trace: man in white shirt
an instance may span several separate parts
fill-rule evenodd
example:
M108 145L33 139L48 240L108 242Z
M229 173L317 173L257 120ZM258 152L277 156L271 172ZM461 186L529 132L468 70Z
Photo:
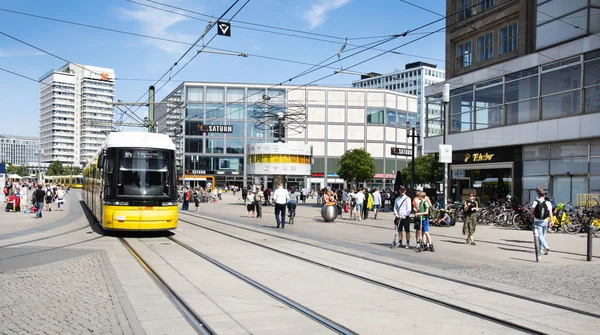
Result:
M354 198L356 199L355 214L355 218L357 218L359 222L360 221L361 221L363 213L363 205L365 198L365 194L361 191L360 190L355 193Z
M275 215L277 224L277 228L285 228L285 219L286 205L290 197L288 191L284 189L282 183L278 183L278 189L274 191L272 196L272 200L275 205Z
M394 210L395 220L397 231L394 236L394 239L392 244L392 248L397 247L402 247L402 230L404 230L406 238L406 244L405 248L408 249L410 244L410 216L412 209L411 199L406 195L406 189L403 185L399 187L400 196L396 198L394 205ZM396 244L396 236L398 236L398 244Z
M377 217L381 204L382 204L381 200L381 195L376 187L375 189L374 187L374 191L372 195L373 201L374 218L377 219Z

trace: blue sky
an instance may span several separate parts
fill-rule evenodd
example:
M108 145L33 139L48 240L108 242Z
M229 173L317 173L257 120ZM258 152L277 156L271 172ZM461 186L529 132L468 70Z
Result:
M0 11L0 31L20 39L75 63L114 68L116 75L116 99L123 101L135 101L188 49L187 45L149 39L78 26ZM251 0L233 20L256 23L321 34L350 38L349 43L360 45L382 40L357 38L400 34L441 17L397 0ZM200 54L156 95L159 101L183 80L235 82L278 83L295 76L310 66L256 58L251 55L266 56L316 64L337 53L344 44L344 40L304 35L336 42L329 43L244 29L241 26L299 35L303 34L240 24L232 22L232 37L218 36L207 46L247 53L251 56L246 58L212 54ZM206 28L205 22L158 10L124 0L29 0L0 2L0 8L113 29L193 43ZM0 71L0 133L28 136L39 136L38 83ZM387 54L356 67L352 71L388 73L410 62L421 60L444 66L444 32L437 33L397 50L408 54L438 59L434 60L404 55ZM0 35L0 67L36 79L48 71L63 66L65 62ZM217 17L232 4L235 0L156 0L161 2ZM370 57L377 55L380 51L369 50L332 65L346 68ZM412 2L438 13L445 13L445 0L413 0ZM318 83L330 85L348 85L359 76L339 74ZM301 85L331 73L333 69L325 68L290 82L294 85ZM397 38L377 48L388 50L423 35L415 34ZM417 31L416 33L431 32L444 26L443 21ZM173 72L196 53L194 48ZM162 6L145 0L135 1L157 7ZM172 9L169 10L205 19L201 16ZM342 57L347 56L357 51L347 51L353 46L348 46ZM228 18L246 1L241 0ZM205 42L217 32L213 27ZM142 117L146 114L145 107L137 113ZM153 81L125 80L127 79L148 79Z

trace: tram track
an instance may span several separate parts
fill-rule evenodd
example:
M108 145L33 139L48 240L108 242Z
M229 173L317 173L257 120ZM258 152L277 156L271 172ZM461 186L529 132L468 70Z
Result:
M301 244L347 256L360 259L422 275L483 290L489 292L506 296L513 298L538 304L543 306L550 307L594 318L600 320L600 314L560 304L538 299L528 296L478 284L438 274L428 272L380 260L365 256L358 255L328 247L275 234L232 224L223 220L215 219L201 215L194 214L182 213L190 216L195 217L243 230ZM191 225L236 239L279 253L311 263L316 263L321 266L334 270L331 266L308 259L252 241L189 221L180 219L180 221L185 222ZM386 287L390 285L373 280L375 284ZM354 276L361 276L348 272L347 275ZM335 269L336 272L345 270ZM369 280L373 279L365 278Z
M176 293L173 289L134 249L125 238L119 236L119 240L127 250L145 271L153 280L158 287L180 312L193 329L199 334L204 335L213 335L217 334L194 310L181 296Z
M521 248L523 249L534 250L534 246L527 246L515 244L499 242L491 241L483 239L477 239L477 242L480 243ZM363 224L355 222L340 221L336 221L336 223L365 227L374 229L389 230L393 228L386 228L388 227L376 226L367 224ZM583 254L553 249L552 253L568 255L585 257L587 255ZM452 236L447 235L435 234L434 237L441 237L448 238L456 240L464 240L463 238ZM304 218L309 219L313 219L317 217L313 216L305 216L297 215L296 217ZM592 256L593 258L600 259L600 256ZM532 244L532 242L527 241L528 244Z
M4 248L9 247L25 244L50 239L58 236L62 236L88 228L92 228L90 224L87 225L63 232L50 235L30 240L21 242L18 242L10 244L5 245L1 245L0 248Z

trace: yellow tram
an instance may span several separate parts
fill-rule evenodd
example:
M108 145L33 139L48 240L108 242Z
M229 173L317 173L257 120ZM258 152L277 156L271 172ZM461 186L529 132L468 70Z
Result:
M54 183L55 184L72 188L81 189L83 182L83 175L70 175L66 176L44 176L44 184L50 184Z
M152 231L176 229L178 216L175 157L175 146L170 138L163 134L131 132L111 132L101 150L83 171L83 201L104 229L111 230Z

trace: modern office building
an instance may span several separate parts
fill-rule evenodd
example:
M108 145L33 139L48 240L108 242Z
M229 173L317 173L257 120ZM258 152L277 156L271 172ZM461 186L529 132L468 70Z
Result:
M450 98L447 110L447 123L441 112L443 84L436 84L426 88L427 105L426 152L436 152L444 137L439 130L446 124L446 143L453 145L453 157L450 169L450 198L459 199L472 189L485 200L495 197L502 198L509 194L525 201L533 200L535 187L541 186L552 194L558 202L576 201L576 194L600 193L600 42L600 7L593 1L497 1L486 1L485 8L457 17L463 20L465 27L470 25L480 30L471 32L460 39L451 28L447 33L447 45L458 57L452 68L447 69ZM463 46L465 39L474 45L489 33L493 37L484 52L492 57L481 64ZM458 6L471 1L448 1L448 14ZM526 12L515 11L514 6Z
M10 163L11 165L26 166L30 163L37 162L39 158L40 146L39 139L35 137L16 136L4 134L0 134L0 162Z
M268 110L301 112L306 115L307 127L295 131L288 125L282 135L287 143L297 141L312 145L312 171L310 176L299 178L287 178L288 185L309 186L315 189L326 186L339 187L345 182L336 175L338 160L349 149L364 148L373 156L377 170L370 184L392 186L395 176L395 172L404 168L410 157L392 155L392 148L399 147L408 149L405 127L407 120L416 125L417 100L416 96L386 90L376 89L310 86L311 87L277 86L258 84L184 82L162 101L169 103L157 106L156 117L159 132L168 134L178 143L182 174L186 184L194 185L193 181L202 179L206 176L215 177L217 185L231 184L244 185L255 180L245 172L246 148L248 144L277 141L277 120L271 120L266 130L261 130L252 114L264 110L265 98L269 99L267 105ZM232 127L230 133L202 132L198 126L228 125Z
M425 87L445 80L445 71L437 68L437 65L421 62L413 62L405 65L405 70L397 69L390 73L386 74L370 73L366 75L362 75L360 80L352 82L352 86L356 88L373 88L386 89L417 96L417 121L419 119L421 132L424 128L425 103L424 88Z
M40 77L40 145L42 153L42 162L50 162L56 160L77 166L84 166L100 148L102 142L106 137L106 132L112 129L113 116L114 82L115 75L112 69L69 63L60 68L49 72Z

